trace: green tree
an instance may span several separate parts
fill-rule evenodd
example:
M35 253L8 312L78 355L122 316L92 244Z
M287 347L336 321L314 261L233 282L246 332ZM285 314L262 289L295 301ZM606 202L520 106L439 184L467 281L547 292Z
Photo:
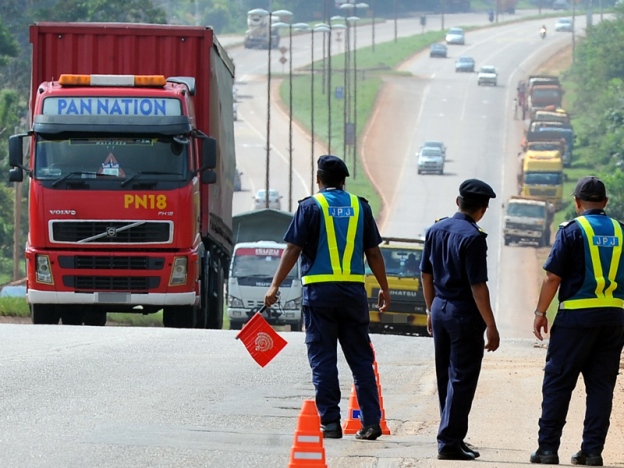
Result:
M155 8L151 0L60 0L56 3L42 8L36 11L35 15L48 21L120 22L166 23L166 12L160 8Z
M0 18L0 66L5 66L8 60L8 57L16 57L18 54L18 47L17 42L6 27L5 27Z

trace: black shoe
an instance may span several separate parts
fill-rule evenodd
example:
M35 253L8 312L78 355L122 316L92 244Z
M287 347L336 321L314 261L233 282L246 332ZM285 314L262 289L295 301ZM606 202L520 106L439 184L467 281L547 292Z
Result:
M462 441L460 444L460 448L464 451L473 454L475 458L479 458L481 453L477 451L473 446Z
M473 460L476 458L474 454L470 452L465 451L460 447L445 447L439 451L437 458L441 460Z
M587 454L581 450L575 454L571 458L571 463L575 465L600 466L603 466L603 460L601 454Z
M559 458L557 452L549 450L538 449L530 455L530 463L541 464L559 464Z
M323 437L325 438L338 439L342 438L342 429L339 421L335 421L327 424L321 424L321 432L323 433Z
M381 425L378 424L374 425L364 426L355 434L355 438L361 440L375 440L382 435L382 431L380 426Z

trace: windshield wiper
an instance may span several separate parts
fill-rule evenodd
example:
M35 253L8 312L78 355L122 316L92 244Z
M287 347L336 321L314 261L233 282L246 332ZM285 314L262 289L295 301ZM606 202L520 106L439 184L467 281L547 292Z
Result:
M142 172L137 172L132 175L121 182L121 187L123 187L133 180L143 175L173 175L180 176L183 174L158 171L140 171Z
M88 177L82 177L88 179L93 179L99 177L117 177L116 175L110 174L99 173L90 171L71 171L57 179L52 183L52 187L54 187L65 180L74 175L86 176Z

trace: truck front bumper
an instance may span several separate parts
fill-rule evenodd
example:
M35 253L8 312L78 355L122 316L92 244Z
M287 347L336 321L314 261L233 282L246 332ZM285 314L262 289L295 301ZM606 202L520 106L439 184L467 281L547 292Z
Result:
M191 305L195 304L197 298L195 292L177 293L157 293L141 294L126 292L98 292L88 293L34 290L35 289L28 289L27 296L29 303L54 304L113 304L165 306L178 306Z
M268 323L272 325L276 325L297 324L301 319L301 309L287 309L281 310L270 308L266 308L261 314ZM234 322L245 323L250 320L253 315L258 311L258 308L251 309L233 308L228 308L227 314L230 322Z
M543 235L542 231L525 230L513 229L504 229L504 235L510 237L528 238L535 239L540 239Z

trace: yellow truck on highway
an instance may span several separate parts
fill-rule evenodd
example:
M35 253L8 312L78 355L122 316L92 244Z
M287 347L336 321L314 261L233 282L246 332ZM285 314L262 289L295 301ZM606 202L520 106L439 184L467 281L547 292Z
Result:
M554 151L527 151L523 159L522 166L522 170L519 179L519 193L521 197L544 199L553 204L556 210L560 210L562 203L564 174L563 176L563 163L560 151L556 150Z
M426 329L426 307L420 279L420 272L419 267L424 245L424 239L409 239L386 237L380 247L385 263L391 298L390 308L386 311L380 314L377 304L377 300L380 287L370 268L366 266L365 285L368 298L371 322L370 327L371 333L379 333L428 336Z

